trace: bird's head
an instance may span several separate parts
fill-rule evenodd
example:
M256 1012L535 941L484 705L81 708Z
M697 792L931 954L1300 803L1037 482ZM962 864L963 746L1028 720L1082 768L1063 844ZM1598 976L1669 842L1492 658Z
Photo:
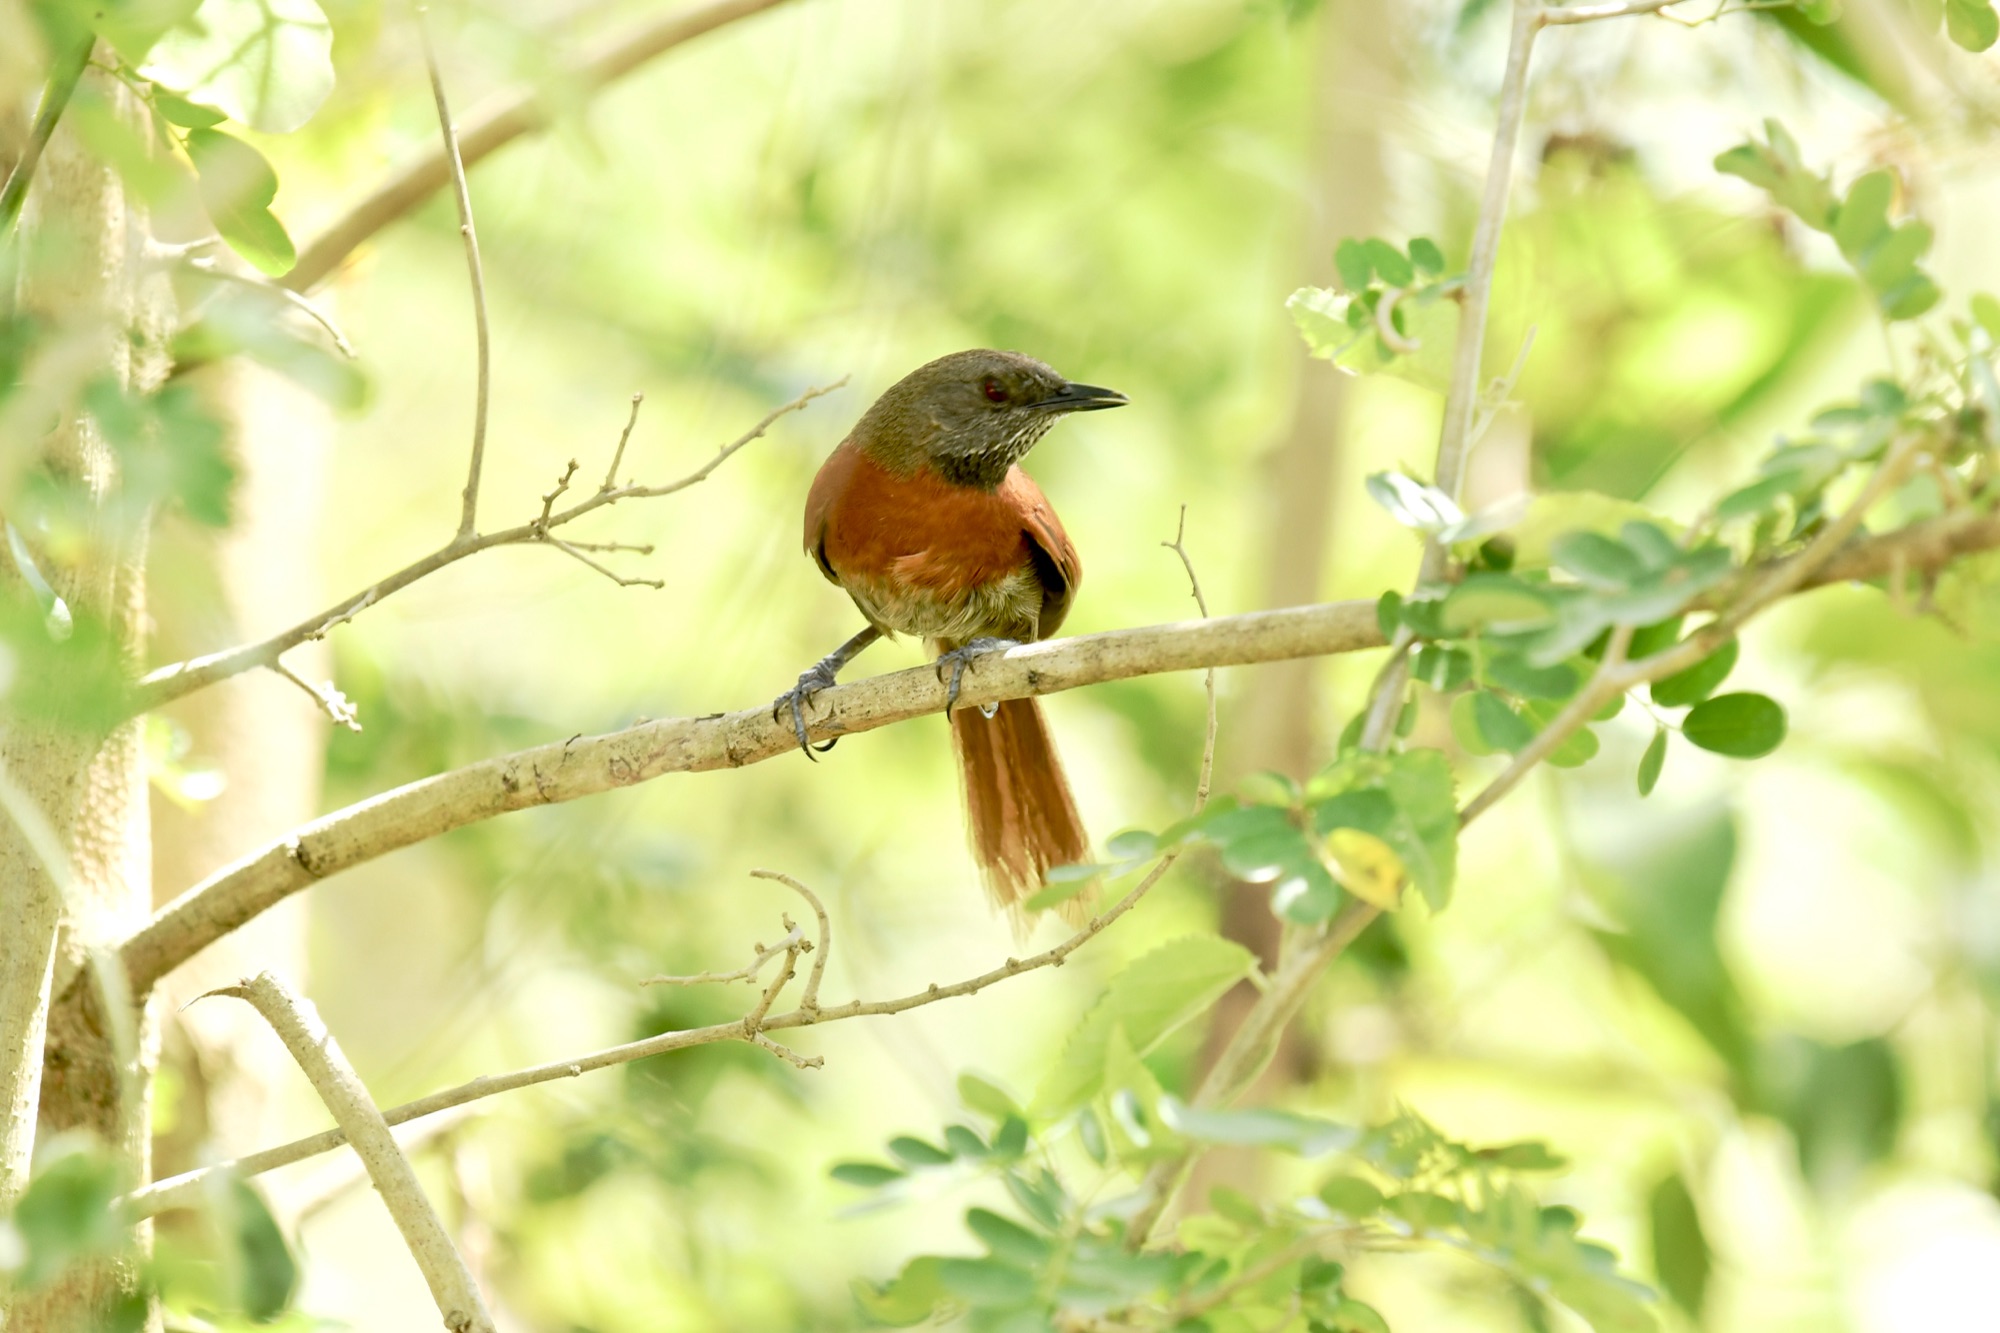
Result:
M953 482L992 489L1058 419L1070 413L1122 406L1130 400L1115 390L1071 382L1043 362L1014 352L975 349L944 356L917 369L882 394L856 428L862 444L884 462L903 471L926 463Z

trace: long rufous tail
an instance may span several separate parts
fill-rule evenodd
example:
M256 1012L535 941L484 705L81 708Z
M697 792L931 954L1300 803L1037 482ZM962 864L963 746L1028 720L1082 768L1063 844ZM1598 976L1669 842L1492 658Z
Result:
M1019 917L1022 902L1039 890L1050 867L1089 860L1089 842L1038 701L1031 698L1002 701L991 719L975 708L956 709L949 717L961 773L971 845L994 902ZM1090 914L1085 894L1067 900L1059 909L1064 918L1078 924Z

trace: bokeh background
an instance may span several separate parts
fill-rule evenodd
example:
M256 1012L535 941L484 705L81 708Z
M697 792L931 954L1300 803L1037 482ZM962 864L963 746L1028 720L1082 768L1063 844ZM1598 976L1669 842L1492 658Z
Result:
M771 697L859 622L799 551L799 510L814 468L876 393L925 359L970 345L1017 348L1131 395L1132 408L1065 423L1029 460L1083 554L1087 576L1067 628L1082 633L1193 614L1171 539L1178 525L1218 613L1407 586L1418 546L1362 493L1368 471L1429 467L1439 401L1400 379L1347 380L1306 356L1282 305L1298 285L1329 282L1340 237L1432 235L1461 264L1490 136L1507 6L1478 0L801 0L703 38L587 99L555 77L569 56L660 2L441 5L432 16L460 113L494 90L545 83L562 116L473 172L497 366L483 515L521 522L571 457L599 476L635 391L646 395L627 470L667 481L806 386L852 377L689 493L605 512L587 535L657 546L610 560L666 588L620 588L552 550L497 551L430 578L336 631L323 670L358 704L364 730L330 735L272 680L270 736L328 810L455 764L647 717L738 709ZM1639 1274L1666 1279L1668 1327L1740 1331L1989 1329L2000 1254L1993 1005L2000 994L2000 653L1975 597L1945 588L1928 618L1863 588L1817 592L1751 632L1736 678L1787 702L1793 736L1771 760L1738 766L1679 747L1643 804L1631 774L1652 722L1629 708L1590 767L1541 775L1467 836L1456 902L1435 919L1414 902L1336 966L1260 1096L1341 1119L1380 1120L1405 1103L1470 1142L1542 1138L1574 1163L1553 1187ZM1932 268L1954 301L2000 284L1993 58L1884 53L1860 4L1830 30L1743 14L1697 28L1646 20L1549 33L1541 44L1487 362L1497 372L1537 330L1515 397L1474 464L1475 489L1596 488L1683 516L1747 475L1772 439L1889 364L1879 324L1834 254L1709 163L1774 115L1839 179L1888 164L1939 236ZM304 950L312 996L385 1104L473 1076L740 1013L745 989L642 991L642 976L736 967L794 903L746 871L771 866L816 886L835 917L828 998L887 995L976 973L1020 948L983 900L964 848L944 722L931 718L846 740L835 753L686 778L478 825L315 886L271 950ZM1025 1093L1111 971L1165 937L1224 924L1257 940L1259 902L1193 861L1072 963L948 1005L801 1034L821 1071L718 1045L479 1104L420 1158L509 1328L604 1332L858 1328L847 1284L956 1241L963 1196L857 1216L827 1167L952 1118L961 1070ZM295 390L263 385L251 492L273 516L236 561L244 630L273 630L437 545L455 524L474 389L472 325L455 217L442 197L364 251L324 296L359 350L369 395L335 420ZM266 141L290 231L306 238L437 133L413 33L401 6L339 0L336 97L301 134ZM1183 674L1096 687L1047 702L1090 829L1161 826L1186 808L1201 744L1202 680ZM268 1178L306 1259L303 1311L383 1333L433 1326L423 1285L376 1200L337 1162ZM1375 667L1370 657L1222 673L1221 780L1324 763ZM1402 1329L1513 1330L1529 1316L1468 1268L1411 1255L1362 1260L1352 1285ZM194 1080L229 1081L175 1035L161 1103L164 1155L249 1150L322 1124L302 1087L229 1123L193 1124ZM224 742L185 716L160 739L163 846L241 829L212 778ZM1151 1061L1167 1086L1185 1085L1205 1035L1186 1031ZM917 663L901 643L871 649L851 674Z

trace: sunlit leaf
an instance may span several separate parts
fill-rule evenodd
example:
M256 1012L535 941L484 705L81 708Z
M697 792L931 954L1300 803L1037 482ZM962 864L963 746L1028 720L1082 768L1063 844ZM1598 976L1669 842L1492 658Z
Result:
M232 249L269 275L278 276L289 270L296 261L296 251L283 226L269 210L279 181L262 155L241 140L212 129L190 130L185 143L195 168L202 202L217 230Z
M1161 1098L1159 1108L1162 1120L1182 1135L1207 1142L1281 1148L1305 1157L1319 1156L1352 1145L1360 1135L1353 1128L1322 1119L1271 1109L1225 1110L1193 1108L1170 1096Z
M304 124L324 101L334 84L331 25L314 0L202 0L197 12L156 41L140 73L190 100L222 109L229 117L264 133L287 133Z
M1143 1055L1175 1028L1202 1012L1255 966L1255 957L1243 946L1217 936L1190 936L1160 945L1122 969L1067 1041L1037 1091L1034 1104L1037 1115L1059 1115L1089 1100L1103 1083L1106 1046L1114 1029L1122 1028L1136 1051Z
M1402 890L1408 879L1408 872L1393 848L1381 839L1359 828L1339 827L1326 834L1325 846L1335 879L1353 895L1386 911L1394 911L1399 904Z

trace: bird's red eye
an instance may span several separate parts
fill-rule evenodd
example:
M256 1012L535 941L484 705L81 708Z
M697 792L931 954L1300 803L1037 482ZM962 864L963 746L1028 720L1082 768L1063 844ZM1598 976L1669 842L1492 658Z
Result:
M989 376L982 382L982 389L985 396L990 402L999 403L1007 401L1009 396L1005 387L995 378Z

